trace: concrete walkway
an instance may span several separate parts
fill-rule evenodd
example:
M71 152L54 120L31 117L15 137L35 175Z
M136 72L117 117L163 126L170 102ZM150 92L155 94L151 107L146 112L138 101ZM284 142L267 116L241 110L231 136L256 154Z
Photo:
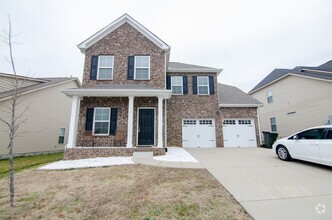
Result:
M198 162L176 162L164 161L156 160L148 158L133 158L132 161L139 164L149 165L162 167L177 168L181 168L200 169L205 169L205 167L201 164Z
M298 219L302 220L309 219L321 219L332 220L332 168L315 164L298 161L285 162L280 160L270 149L254 148L225 148L215 149L185 149L190 153L223 185L248 212L251 216L257 220L290 219L294 220Z

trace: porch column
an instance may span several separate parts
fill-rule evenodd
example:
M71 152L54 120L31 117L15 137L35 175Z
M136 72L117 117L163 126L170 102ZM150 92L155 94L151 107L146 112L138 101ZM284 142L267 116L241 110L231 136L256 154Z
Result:
M163 147L163 121L162 117L163 113L163 99L162 97L158 97L158 143L157 147Z
M79 97L77 96L73 96L72 99L71 113L70 118L69 131L67 148L71 148L76 147L77 126L78 122L78 118L79 102Z
M125 146L129 148L134 146L132 144L133 138L133 119L134 113L133 115L134 109L134 98L133 96L129 96L128 111L128 115L127 132L127 146Z

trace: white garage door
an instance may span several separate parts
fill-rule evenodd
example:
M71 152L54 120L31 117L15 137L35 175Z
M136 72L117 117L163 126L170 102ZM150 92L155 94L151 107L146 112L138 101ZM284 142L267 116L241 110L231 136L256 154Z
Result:
M224 147L257 147L256 134L254 120L252 119L224 119L223 122L223 129Z
M182 139L183 147L188 148L194 148L198 147L202 148L209 147L216 147L215 132L215 120L213 119L183 119L182 124Z

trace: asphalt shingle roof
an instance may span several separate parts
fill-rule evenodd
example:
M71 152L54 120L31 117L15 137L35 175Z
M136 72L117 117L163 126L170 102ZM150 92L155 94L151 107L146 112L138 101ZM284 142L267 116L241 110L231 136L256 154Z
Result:
M168 65L168 71L173 71L171 70L178 71L184 71L188 70L188 72L192 72L196 70L198 71L202 71L209 72L207 71L216 72L220 72L221 70L221 69L209 67L202 66L190 64L183 63L177 62L169 62Z
M298 66L292 69L275 69L260 82L251 90L250 89L249 94L253 93L254 91L258 90L276 80L288 74L298 75L300 76L304 76L321 79L327 80L331 80L332 81L332 60L317 67L310 67ZM319 71L326 71L331 72L331 73L321 72Z
M238 105L261 105L262 103L257 100L249 95L238 88L233 86L222 84L218 84L218 90L219 100L219 104Z
M18 94L28 92L34 90L39 89L59 83L67 81L76 79L77 78L65 77L54 77L52 78L37 78L35 79L45 81L39 83L23 87L18 90ZM0 99L6 98L12 95L14 91L15 90L12 90L8 91L0 93Z

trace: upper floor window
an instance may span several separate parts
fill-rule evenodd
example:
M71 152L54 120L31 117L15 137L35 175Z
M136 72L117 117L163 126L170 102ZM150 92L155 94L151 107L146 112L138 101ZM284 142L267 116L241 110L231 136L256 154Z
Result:
M99 57L98 62L97 79L102 80L114 79L113 78L113 70L114 56L102 55L100 56Z
M183 93L183 77L181 76L172 76L171 79L171 84L172 94L178 95L182 95Z
M271 132L277 132L276 118L274 117L272 118L270 118Z
M267 101L268 103L272 103L273 101L272 90L268 90L270 91L267 91Z
M209 95L209 79L206 75L206 77L197 77L197 87L198 95Z
M137 80L149 80L150 78L150 56L135 56L135 62L134 75L134 79Z
M109 134L110 120L110 108L101 108L97 107L99 108L95 108L94 115L94 122L93 126L94 134L101 135L107 135Z

